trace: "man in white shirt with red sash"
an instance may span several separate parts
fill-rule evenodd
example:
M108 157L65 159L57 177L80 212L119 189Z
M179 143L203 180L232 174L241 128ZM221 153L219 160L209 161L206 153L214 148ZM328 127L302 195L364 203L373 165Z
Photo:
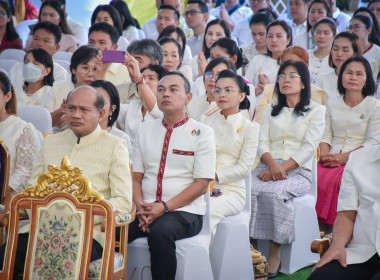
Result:
M207 192L210 179L214 179L215 171L215 142L213 132L211 128L187 117L185 105L191 100L190 85L187 79L180 72L171 72L160 80L158 87L157 102L159 109L165 114L163 118L142 123L138 130L133 153L133 200L136 205L138 218L130 225L128 242L131 242L137 238L147 236L151 257L151 267L153 279L174 280L177 266L175 241L197 235L202 229L202 219L206 209L203 194Z

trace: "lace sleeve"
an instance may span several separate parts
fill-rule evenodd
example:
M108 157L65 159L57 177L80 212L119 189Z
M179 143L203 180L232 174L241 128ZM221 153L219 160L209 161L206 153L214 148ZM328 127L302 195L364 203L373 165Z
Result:
M24 128L18 139L16 141L16 164L14 173L10 177L10 186L14 191L19 192L23 191L26 184L29 178L34 165L35 165L40 148L40 142L37 133L32 125L28 124Z

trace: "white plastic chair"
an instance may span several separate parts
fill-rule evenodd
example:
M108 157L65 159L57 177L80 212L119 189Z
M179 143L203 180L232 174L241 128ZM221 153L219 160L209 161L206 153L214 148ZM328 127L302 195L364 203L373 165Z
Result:
M45 133L52 133L52 121L51 116L48 110L42 107L38 106L25 106L18 108L18 116L25 121L28 122L32 123L37 130L39 130L42 134Z
M9 73L11 69L14 65L19 63L18 61L11 59L6 59L0 58L0 68L4 70L8 73Z
M246 191L246 201L245 206L239 214L233 216L225 217L218 225L214 239L210 249L210 259L214 277L217 280L226 280L237 279L252 280L254 278L249 238L249 225L251 214L251 178L250 176L245 179Z
M56 63L63 67L67 72L67 73L71 73L70 68L70 63L64 60L60 60L56 59L55 58L54 63Z
M59 60L68 62L70 65L71 61L71 58L73 54L69 52L58 52L54 54L53 59L54 60Z
M18 62L22 62L24 61L25 53L26 55L25 51L18 49L5 49L0 55L0 59L14 60Z
M26 43L31 30L30 30L29 26L32 25L36 24L38 21L38 19L33 19L31 20L25 20L21 22L16 26L16 30L19 35L19 36L22 40L24 49L26 47Z
M317 197L317 159L313 155L312 174L312 179L310 191L307 195L293 199L293 203L295 210L295 219L294 223L295 235L295 242L281 246L281 265L280 272L286 274L291 274L300 269L315 264L319 259L319 255L311 252L310 245L313 240L320 238L320 235L317 216L315 208ZM264 255L268 256L269 248L269 241L258 240L258 248Z
M177 265L176 280L214 280L213 276L209 256L210 232L211 232L210 225L209 193L207 192L204 196L206 203L206 213L203 218L203 223L201 232L197 235L193 237L183 239L176 241L176 249ZM152 278L150 268L150 255L147 238L139 238L128 244L128 258L127 279L140 280L151 280Z

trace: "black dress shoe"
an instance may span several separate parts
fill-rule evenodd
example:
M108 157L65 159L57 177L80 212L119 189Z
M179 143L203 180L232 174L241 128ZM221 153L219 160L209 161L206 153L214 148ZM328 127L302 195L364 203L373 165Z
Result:
M279 273L279 271L281 267L281 261L279 265L279 266L276 272L272 273L269 273L268 271L268 279L273 279L277 277Z

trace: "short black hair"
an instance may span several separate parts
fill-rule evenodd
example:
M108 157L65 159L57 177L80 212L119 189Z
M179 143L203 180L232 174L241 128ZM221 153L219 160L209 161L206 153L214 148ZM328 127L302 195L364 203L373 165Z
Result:
M206 3L202 1L198 0L189 0L187 3L187 5L194 4L198 4L198 6L201 12L204 13L208 13L209 11L208 12L208 7Z
M51 22L47 21L39 21L33 28L33 33L32 31L33 37L39 29L43 29L48 33L54 35L55 39L55 44L58 45L60 41L62 36L62 32L59 26Z
M235 64L227 58L223 57L216 57L218 58L211 59L209 63L207 65L205 69L205 73L208 72L212 71L213 68L220 64L225 64L227 67L229 69L236 73L237 72Z
M91 18L91 25L95 24L96 18L99 12L103 11L108 13L112 19L113 23L113 25L116 29L120 37L122 34L122 25L121 18L119 13L113 6L109 5L98 5L93 12Z
M142 71L139 72L143 73L144 71L148 69L156 73L157 73L158 77L159 80L163 78L169 71L167 69L160 65L154 64L149 64L148 66L140 70Z
M71 58L70 70L72 74L71 76L71 80L75 85L76 81L76 77L72 72L77 69L78 65L88 63L89 60L97 56L98 52L98 49L92 46L86 45L82 45L84 46L79 47L73 54Z
M176 75L181 77L184 80L185 92L187 94L191 92L191 88L189 80L184 76L184 74L178 71L171 71L173 72L168 72L165 76L165 77L168 76L172 76Z
M269 23L270 23L275 20L274 19L272 15L268 12L259 12L255 14L254 14L249 23L250 27L251 26L254 24L261 24L265 26L265 28L267 27Z
M340 70L338 77L338 90L340 94L344 96L346 94L346 90L343 85L342 78L343 74L345 70L348 65L349 64L353 62L358 62L362 64L364 66L366 74L366 80L364 88L362 90L362 94L364 97L369 96L373 96L375 92L376 88L375 82L373 78L373 74L369 63L364 57L360 56L353 56L346 60L343 64Z
M90 85L83 85L74 89L68 93L66 100L67 104L69 101L69 99L72 94L73 93L78 90L83 88L87 88L92 90L93 91L97 94L97 98L94 104L94 105L98 111L104 107L104 103L105 103L104 99L102 95L97 89Z
M113 45L117 44L119 37L120 37L118 32L115 27L107 23L103 22L99 22L92 25L89 30L88 37L89 37L92 32L103 32L109 35L111 40L112 44Z
M175 18L177 22L178 22L180 18L180 14L179 13L174 7L170 5L163 4L159 7L158 12L161 10L166 9L173 10L174 12Z
M120 110L120 97L119 93L117 89L111 82L103 80L98 80L93 82L89 85L95 88L103 88L108 94L110 98L110 107L112 114L110 118L108 118L108 122L107 125L108 127L112 127L116 121L118 117ZM112 106L115 105L116 107L114 111L112 113Z
M24 59L25 61L26 56L31 52L35 60L36 61L42 64L46 68L50 68L51 70L49 74L44 77L43 81L44 85L47 85L52 86L54 82L54 67L53 60L50 54L43 49L39 48L35 48L26 52ZM29 82L25 82L26 85Z
M144 39L140 40L134 41L127 47L128 54L134 54L144 55L150 58L153 63L154 60L158 60L160 65L162 64L163 60L163 56L164 56L162 48L157 42L151 39Z

